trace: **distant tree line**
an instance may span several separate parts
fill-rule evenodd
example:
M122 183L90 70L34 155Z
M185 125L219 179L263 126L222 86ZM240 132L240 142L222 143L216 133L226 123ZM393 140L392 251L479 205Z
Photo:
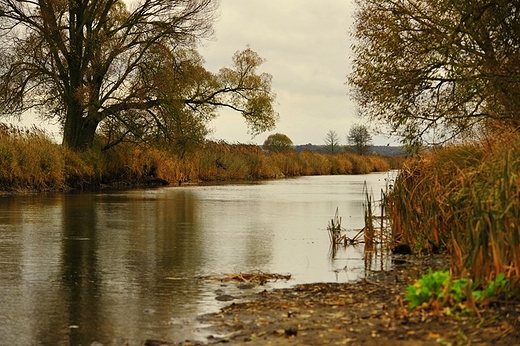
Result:
M371 145L368 149L368 155L393 156L401 156L406 155L405 149L401 146L391 146L383 145L385 146L375 145ZM325 145L319 145L308 143L309 144L297 145L293 146L293 149L298 152L302 152L307 150L312 152L323 153L330 153L329 148ZM337 152L338 153L346 151L354 152L350 146L340 146Z
M365 155L370 154L370 149L372 145L372 137L369 130L367 126L359 124L356 124L351 127L347 136L347 146L341 146L339 136L335 130L329 130L324 140L326 151L332 154L338 153L342 151L350 151L355 153L359 155Z
M332 130L328 131L324 140L324 145L307 144L294 146L292 141L286 134L276 133L268 136L261 147L268 152L286 152L293 149L299 152L307 150L320 153L336 154L344 152L351 152L362 155L400 156L405 154L405 147L397 146L374 146L372 143L372 137L367 126L359 124L352 126L346 138L348 144L343 146L340 142L340 138L336 131Z

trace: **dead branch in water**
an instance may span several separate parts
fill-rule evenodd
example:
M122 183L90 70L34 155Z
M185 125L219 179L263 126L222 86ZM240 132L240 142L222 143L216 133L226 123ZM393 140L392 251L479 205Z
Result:
M206 277L207 279L220 281L223 282L228 282L232 281L237 282L250 282L263 284L268 281L287 280L291 279L291 274L263 273L265 272L256 272L252 273L225 273L220 277L214 276L210 276Z

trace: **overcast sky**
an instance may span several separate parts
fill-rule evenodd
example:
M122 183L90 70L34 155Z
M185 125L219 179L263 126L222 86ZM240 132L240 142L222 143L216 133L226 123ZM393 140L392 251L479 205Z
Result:
M223 139L229 142L254 143L262 144L269 134L279 132L287 135L296 144L323 144L328 131L333 129L339 136L341 144L346 144L346 137L351 126L362 121L357 115L356 106L349 96L346 82L349 71L350 35L355 7L354 0L220 0L220 15L214 26L215 36L213 40L205 44L201 51L206 61L206 69L216 73L220 67L231 66L231 58L235 51L245 49L247 45L267 61L261 67L261 71L269 73L273 76L273 89L277 95L276 111L281 115L275 131L262 134L252 139L240 114L224 111L212 125L215 131L211 136L216 139ZM374 137L375 144L387 144L388 140Z

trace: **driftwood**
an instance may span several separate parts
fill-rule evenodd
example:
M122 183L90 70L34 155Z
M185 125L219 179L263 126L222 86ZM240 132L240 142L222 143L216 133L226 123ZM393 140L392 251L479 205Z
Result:
M217 280L223 282L231 282L229 281L245 283L243 282L252 283L256 283L263 284L268 281L287 280L291 279L291 274L281 274L271 273L256 272L252 273L224 273L223 276L209 276L205 278L212 280Z

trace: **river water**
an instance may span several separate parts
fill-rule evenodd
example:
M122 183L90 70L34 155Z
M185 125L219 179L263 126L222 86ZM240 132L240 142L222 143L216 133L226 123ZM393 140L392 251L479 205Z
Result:
M355 281L365 275L365 255L362 246L350 247L331 257L327 225L337 209L343 221L342 226L351 230L352 237L364 224L363 209L363 186L365 182L376 200L393 176L390 172L365 175L317 176L252 183L209 186L193 186L111 192L0 197L0 345L102 345L121 344L140 345L148 338L160 338L176 341L199 337L193 317L199 314L216 311L226 303L215 299L222 293L237 296L259 290L291 286L298 283ZM257 271L292 275L291 279L241 291L234 283L224 284L204 277Z

